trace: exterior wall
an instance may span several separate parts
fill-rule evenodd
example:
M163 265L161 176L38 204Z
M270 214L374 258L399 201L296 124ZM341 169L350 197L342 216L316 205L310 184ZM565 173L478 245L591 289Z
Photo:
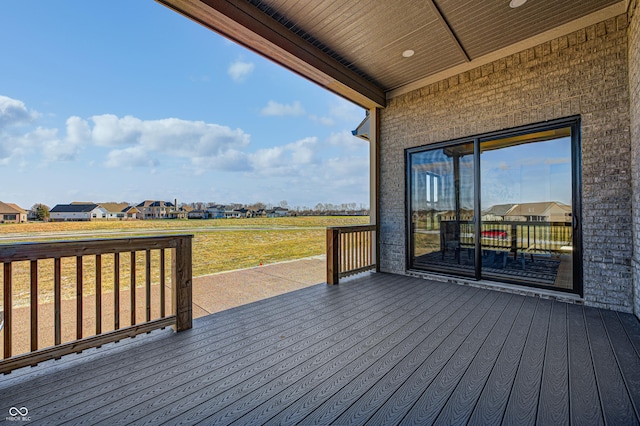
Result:
M584 299L586 304L630 312L633 308L631 184L630 169L628 46L628 20L625 14L456 76L391 99L387 108L381 111L380 184L381 270L397 273L406 273L405 168L404 149L577 115L581 116L582 151L583 253Z
M91 213L85 212L50 212L50 221L87 221L91 220Z
M634 253L633 257L635 314L640 318L640 46L640 2L637 0L633 0L629 10L630 15L629 38L629 46L635 46L629 49L629 68L631 123L630 128L632 155L632 179L634 184L633 193L633 201Z

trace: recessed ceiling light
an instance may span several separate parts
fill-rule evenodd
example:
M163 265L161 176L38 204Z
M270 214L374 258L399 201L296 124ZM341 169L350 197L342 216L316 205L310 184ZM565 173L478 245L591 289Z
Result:
M527 0L511 0L509 6L512 8L516 8L521 6L525 4Z
M409 50L405 50L402 54L403 57L408 58L414 55L414 50L413 50L407 49Z

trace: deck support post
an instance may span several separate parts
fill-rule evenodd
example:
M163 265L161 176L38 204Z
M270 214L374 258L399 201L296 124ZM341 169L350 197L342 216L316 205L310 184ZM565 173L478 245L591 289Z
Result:
M326 252L327 278L327 284L334 285L339 283L339 271L340 273L339 264L340 242L339 237L340 233L339 229L333 228L327 228Z
M192 327L192 243L191 238L183 238L178 240L172 259L172 267L173 283L172 287L174 308L176 319L175 330L178 332L193 328Z

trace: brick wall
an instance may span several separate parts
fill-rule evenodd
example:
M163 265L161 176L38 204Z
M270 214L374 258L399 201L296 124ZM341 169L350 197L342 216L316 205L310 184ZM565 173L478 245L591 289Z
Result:
M632 2L629 11L630 18L629 33L629 46L635 46L629 50L629 67L631 123L630 127L632 154L632 160L633 202L634 254L633 256L635 313L640 319L640 5L637 0Z
M630 312L633 308L631 180L627 15L622 15L530 49L392 99L381 113L381 186L380 190L381 218L381 270L403 274L406 270L404 149L469 136L575 115L582 117L583 220L584 299L587 304Z

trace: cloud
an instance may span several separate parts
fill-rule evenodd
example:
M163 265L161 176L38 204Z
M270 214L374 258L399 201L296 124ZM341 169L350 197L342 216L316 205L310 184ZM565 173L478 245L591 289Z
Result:
M4 128L12 125L25 124L30 122L37 118L39 114L33 111L29 111L24 103L24 102L5 96L0 95L0 131Z
M327 127L331 127L335 125L335 121L333 118L327 117L321 117L316 115L310 114L309 117L311 120L320 124Z
M235 82L242 82L252 73L255 68L255 64L239 60L229 65L227 72Z
M368 143L361 139L356 137L349 131L345 130L337 133L333 133L328 137L327 141L330 145L340 147L344 149L349 151L353 151L364 148L368 147Z
M99 146L111 147L133 145L139 141L143 124L142 120L136 118L131 116L127 116L120 118L111 114L105 114L91 117L94 124L91 134L92 141Z
M281 104L277 102L271 100L260 112L261 115L266 116L300 116L305 114L305 111L299 101L296 101L292 104Z
M141 146L134 147L113 150L108 153L105 165L110 168L126 168L149 167L155 167L159 164L157 160L150 158L150 154Z
M338 99L337 103L331 105L329 109L329 115L337 120L349 123L355 127L358 124L365 118L365 111L360 107L347 101L342 99Z
M318 141L316 137L309 137L286 145L269 148L261 149L249 155L249 161L253 169L257 174L266 175L275 175L296 174L300 173L302 169L312 165L316 160L315 156L317 149Z
M143 120L129 116L119 118L113 115L92 116L93 127L91 131L92 141L95 145L118 148L110 152L105 164L110 167L127 167L156 166L159 162L149 160L155 154L160 154L174 158L190 159L192 164L198 166L221 167L231 160L233 165L242 159L236 153L249 144L251 136L240 129L234 129L216 124L172 118L156 120ZM131 154L131 158L127 158L126 153Z
M24 162L27 157L36 153L41 155L42 159L46 162L65 162L75 160L83 147L82 142L78 137L78 133L73 131L62 139L58 134L58 129L38 127L33 130L24 134L16 136L0 133L0 165L7 165L14 161ZM73 117L66 122L69 128L73 129Z

